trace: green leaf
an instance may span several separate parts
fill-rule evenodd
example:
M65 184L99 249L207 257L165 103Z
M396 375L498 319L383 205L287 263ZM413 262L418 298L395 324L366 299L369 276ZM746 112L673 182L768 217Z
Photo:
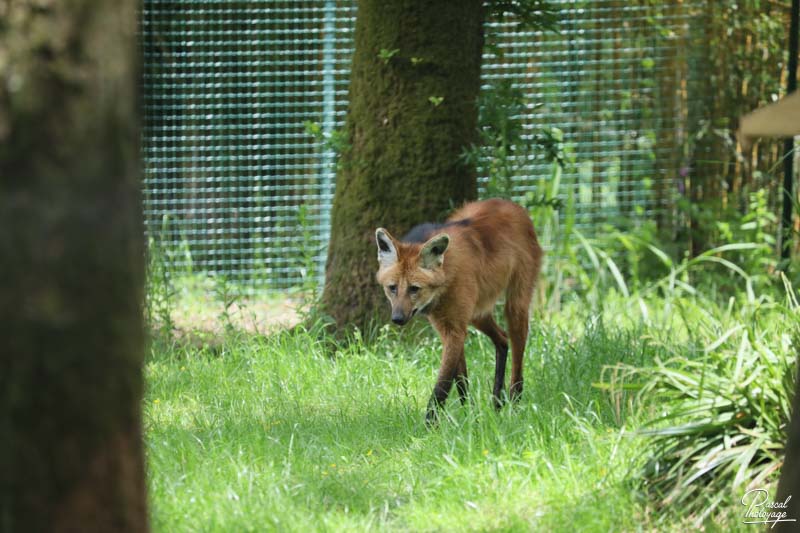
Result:
M383 48L379 51L378 56L384 63L384 64L388 64L392 57L394 57L401 49L389 49Z

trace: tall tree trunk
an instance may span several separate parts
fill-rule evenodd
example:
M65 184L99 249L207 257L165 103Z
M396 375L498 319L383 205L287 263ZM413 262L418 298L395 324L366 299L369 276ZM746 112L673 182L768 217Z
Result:
M784 532L797 531L800 526L800 364L795 377L795 389L792 407L791 420L787 431L788 435L785 451L785 456L777 491L776 502L784 502L790 497L788 508L780 510L787 512L787 519L795 519L795 522L785 522L777 524L774 530Z
M0 358L0 531L142 531L147 529L140 406L143 386L143 233L140 219L138 137L138 80L136 33L137 2L133 0L38 0L37 2L0 2L0 259L0 330L4 342Z
M477 141L477 101L480 85L480 68L483 39L484 9L480 0L449 1L445 0L361 0L358 7L350 90L350 104L346 128L350 146L342 155L336 185L323 305L326 312L333 316L339 328L349 326L366 327L372 319L386 314L384 298L373 278L377 267L374 234L375 227L385 226L398 237L417 223L441 218L452 208L477 197L476 173L459 159L464 148Z

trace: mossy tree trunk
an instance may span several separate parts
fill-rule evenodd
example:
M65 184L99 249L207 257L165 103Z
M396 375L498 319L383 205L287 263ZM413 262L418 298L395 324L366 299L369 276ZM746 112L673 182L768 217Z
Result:
M4 342L0 358L0 531L143 531L147 529L140 407L144 345L143 310L143 233L140 219L138 137L138 80L136 33L137 2L133 0L39 0L35 2L0 2L0 265L0 330Z
M452 208L477 197L476 172L459 159L464 148L477 141L477 101L480 85L480 68L483 39L484 9L480 0L449 1L445 0L362 0L358 5L346 132L350 147L343 152L337 177L322 308L335 319L338 329L354 326L364 328L373 320L385 319L387 304L373 277L377 268L374 234L375 227L384 226L398 237L417 223L441 219Z

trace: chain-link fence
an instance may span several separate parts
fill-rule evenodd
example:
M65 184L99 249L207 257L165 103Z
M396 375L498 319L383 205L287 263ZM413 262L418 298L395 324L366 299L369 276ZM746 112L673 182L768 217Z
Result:
M197 0L145 0L143 13L145 205L147 230L176 270L217 273L249 283L256 290L285 288L299 283L303 275L320 275L324 264L334 186L333 153L325 140L344 120L356 5L352 1L256 0L245 2ZM487 89L506 79L525 97L520 112L526 139L533 140L540 131L562 130L567 160L556 193L574 206L576 222L589 231L601 222L649 218L664 213L675 188L686 118L686 49L692 2L624 2L617 0L558 0L563 12L559 33L518 31L513 23L489 23L482 78ZM554 166L535 152L518 161L513 181L515 194L536 193L555 176ZM479 164L484 180L488 169Z

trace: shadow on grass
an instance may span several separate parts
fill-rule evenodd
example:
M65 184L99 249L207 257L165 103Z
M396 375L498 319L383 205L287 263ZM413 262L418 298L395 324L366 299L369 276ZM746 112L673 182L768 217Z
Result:
M163 400L147 414L147 436L151 483L172 497L171 505L186 513L188 494L205 494L229 513L236 503L226 499L219 488L232 486L236 494L248 494L247 505L264 513L282 506L316 517L349 513L389 523L420 494L488 490L494 457L519 480L550 468L555 476L560 463L579 462L586 459L572 454L591 452L595 442L618 428L625 415L615 412L605 392L593 387L603 367L621 362L640 365L651 361L658 351L632 331L610 333L600 327L588 328L575 337L559 329L533 329L526 354L526 388L520 404L494 412L490 400L495 352L486 338L471 335L466 349L470 371L470 401L462 407L453 393L440 426L430 431L424 424L424 407L438 363L439 346L409 347L407 359L404 345L395 343L348 357L311 357L306 337L236 343L230 355L158 356L159 374L152 376L154 393ZM617 505L593 500L586 512ZM194 371L193 377L182 374L182 364ZM583 472L589 482L598 476ZM565 508L558 516L574 512ZM554 500L555 507L568 504Z
M355 513L368 513L390 501L399 506L404 487L386 481L401 479L405 468L402 457L411 451L415 443L429 436L415 405L364 406L364 410L358 413L314 411L307 406L248 413L230 413L207 420L198 419L188 424L149 424L148 439L151 470L166 482L204 477L220 477L217 481L208 480L210 484L231 482L231 474L218 466L230 462L268 473L264 479L279 477L283 486L292 487L293 496L309 502L315 501L322 508L346 508ZM182 459L178 462L173 461L176 455Z

